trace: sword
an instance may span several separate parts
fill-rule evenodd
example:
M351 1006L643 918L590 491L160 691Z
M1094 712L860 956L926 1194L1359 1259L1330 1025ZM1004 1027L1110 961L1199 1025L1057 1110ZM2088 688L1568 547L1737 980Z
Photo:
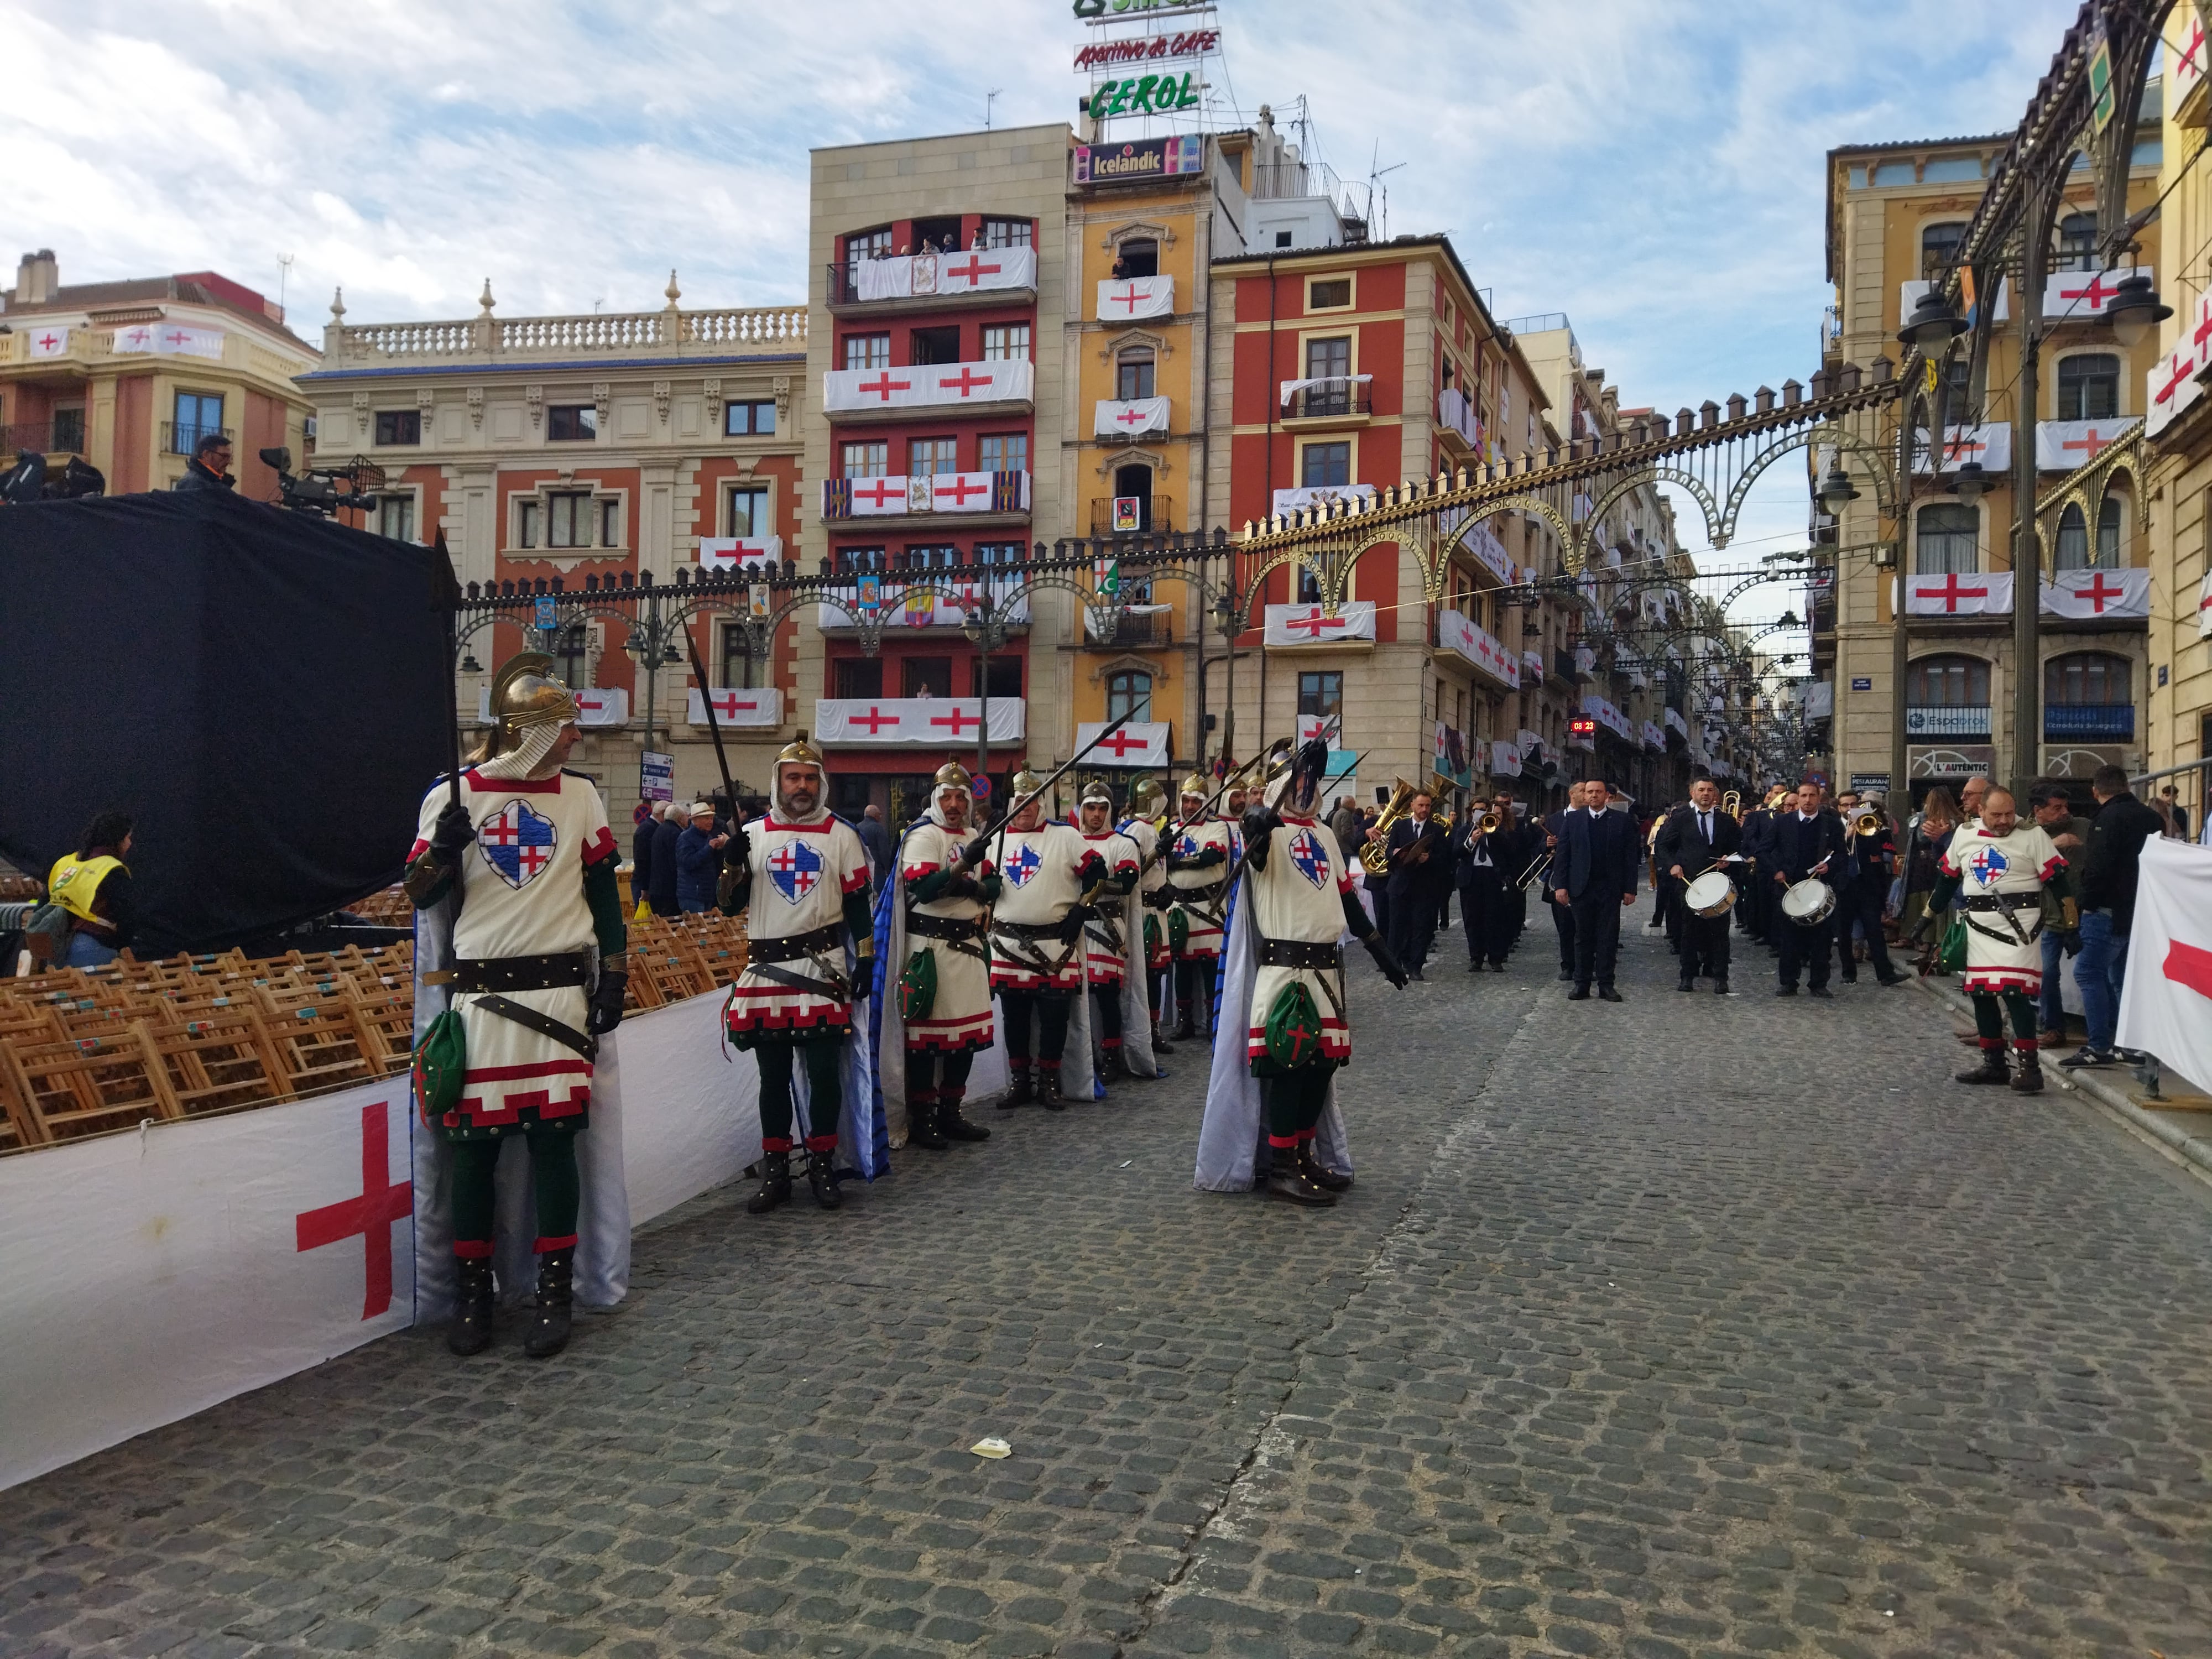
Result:
M684 630L688 653L698 683L732 822L730 830L741 849L738 862L724 870L719 887L732 890L740 880L750 881L749 847L744 842L738 802L720 734L713 701L713 689L688 626ZM727 891L717 890L718 906L727 896Z

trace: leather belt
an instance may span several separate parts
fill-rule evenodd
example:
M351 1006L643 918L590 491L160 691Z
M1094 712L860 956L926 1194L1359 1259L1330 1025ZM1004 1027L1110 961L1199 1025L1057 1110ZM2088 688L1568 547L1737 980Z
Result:
M1066 926L1066 920L1043 923L1024 923L994 919L993 933L1013 939L1030 941L1060 940Z
M1210 883L1194 886L1175 886L1171 882L1169 890L1172 895L1172 902L1186 902L1212 899L1221 894L1226 887L1226 877Z
M906 921L906 929L909 936L957 941L980 939L983 933L982 917L965 918L935 916L909 910Z
M1958 902L1960 908L1972 911L1997 911L2005 913L2039 903L2039 895L2025 893L2015 896L1993 893L1961 898Z
M798 934L773 938L750 938L747 943L749 964L761 964L787 962L841 945L845 936L842 921Z
M1259 960L1260 965L1315 970L1340 968L1340 951L1335 943L1321 943L1271 939L1262 936L1259 942Z
M590 976L590 957L584 952L567 952L496 958L457 960L450 969L424 975L427 984L451 986L453 992L465 994L522 992L588 986Z

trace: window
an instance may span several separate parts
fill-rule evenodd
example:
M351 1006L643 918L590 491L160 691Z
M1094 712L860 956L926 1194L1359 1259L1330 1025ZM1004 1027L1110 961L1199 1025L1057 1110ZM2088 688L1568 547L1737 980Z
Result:
M842 447L842 477L848 478L865 478L887 476L887 443L883 441L845 442Z
M835 694L838 699L874 699L882 697L882 662L880 659L838 659L833 664Z
M1141 671L1126 670L1111 673L1107 679L1106 719L1109 721L1126 717L1138 722L1150 722L1152 675Z
M720 686L728 689L760 689L767 684L768 660L765 656L756 656L751 650L754 632L743 625L725 625L720 631Z
M1943 655L1924 658L1909 665L1907 679L1907 704L1920 707L1986 707L1990 700L1990 668L1985 659L1959 655Z
M56 453L81 453L84 447L84 409L81 406L57 408L52 411L51 447Z
M2044 700L2046 705L2075 707L2086 705L2104 706L2131 704L2131 668L2128 659L2106 653L2082 653L2055 657L2045 664Z
M951 660L949 657L909 657L902 659L901 665L902 696L948 698L951 694Z
M596 439L596 407L586 404L551 406L547 412L549 441L588 441Z
M989 472L1024 472L1028 466L1028 438L1026 434L983 435L979 441L980 470Z
M1158 271L1158 248L1157 241L1147 238L1124 240L1119 246L1113 272L1115 277L1126 279L1146 278L1156 276Z
M2064 357L2057 367L2057 420L2108 420L2117 416L2121 361L2116 354L2081 353Z
M909 440L908 476L937 476L957 472L957 439L946 437Z
M917 252L926 249L943 252L956 251L961 246L961 220L957 215L916 219L912 223Z
M945 365L961 362L960 328L957 325L915 328L910 334L909 362L916 366Z
M552 493L546 497L548 531L546 546L556 549L588 547L592 528L591 507L592 497L586 493Z
M866 370L889 368L890 359L890 337L887 332L875 334L847 336L843 343L843 367L848 370Z
M378 411L375 415L374 443L378 446L414 446L421 443L421 414L419 410Z
M1342 711L1343 676L1341 671L1302 672L1298 678L1298 715L1325 719L1340 715Z
M1147 348L1136 348L1122 351L1117 357L1117 378L1116 396L1121 401L1150 398L1155 395L1155 362L1153 351Z
M1292 232L1286 230L1275 232L1274 238L1274 246L1279 249L1287 249L1292 246Z
M1030 325L1025 323L987 326L982 330L982 357L984 361L1027 361L1030 355Z
M909 568L926 569L947 569L957 567L960 562L960 550L955 545L922 545L906 548L906 557Z
M554 652L556 661L556 675L571 690L589 685L591 682L591 665L589 659L590 636L588 624L575 622L556 635Z
M1345 441L1309 443L1302 449L1299 482L1302 487L1347 486L1350 483L1350 442Z
M839 568L845 573L882 572L885 568L884 550L881 547L840 549L836 556Z
M377 533L399 541L412 541L415 502L412 495L386 495L378 496L375 508Z
M1917 538L1916 573L1923 574L1972 574L1978 568L1978 512L1975 507L1956 503L1933 503L1921 508L1916 519Z
M975 550L976 563L982 566L1008 565L1018 562L1025 556L1024 544L1019 542L1006 543L978 543Z
M1351 343L1349 336L1309 340L1306 345L1306 379L1345 378L1350 374Z
M2075 212L2059 221L2052 267L2054 270L2092 271L2098 268L2096 216L2094 212Z
M849 234L845 239L848 260L855 260L890 257L892 252L892 228L887 225L868 230Z
M175 395L173 434L170 453L191 456L202 436L222 432L222 396L179 392Z
M1028 219L987 217L981 222L984 246L988 249L1030 246L1033 242L1033 223Z
M773 435L776 429L776 407L773 401L731 402L725 405L725 435Z
M514 544L520 548L533 548L538 544L539 509L538 501L532 500L523 500L517 503L515 512L516 533Z
M1003 653L994 655L990 662L988 687L981 684L981 664L971 658L969 664L969 696L988 696L996 699L1018 699L1023 696L1022 659L1018 655Z
M598 545L603 548L614 549L622 546L620 503L617 498L610 497L598 501L599 527Z
M1309 310L1348 307L1352 302L1352 278L1342 277L1315 281L1310 283L1308 306Z
M1976 424L1978 416L1972 395L1972 362L1963 351L1948 358L1944 372L1946 421L1952 425Z
M2078 506L2069 505L2062 518L2057 538L2055 568L2061 570L2118 568L2123 507L2119 496L2107 495L2100 508L2094 556L2091 555L2083 517Z
M740 485L731 488L727 494L726 533L732 538L750 539L771 534L768 488L764 486Z
M1921 275L1923 279L1932 282L1942 280L1954 264L1966 229L1966 222L1947 222L1923 227L1921 240Z

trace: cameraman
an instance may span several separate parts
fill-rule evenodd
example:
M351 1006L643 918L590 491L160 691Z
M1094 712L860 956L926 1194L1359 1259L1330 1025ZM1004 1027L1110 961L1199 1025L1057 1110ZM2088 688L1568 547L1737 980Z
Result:
M173 488L179 492L227 490L234 489L234 480L228 475L234 457L231 441L219 431L205 433L199 438L184 474Z

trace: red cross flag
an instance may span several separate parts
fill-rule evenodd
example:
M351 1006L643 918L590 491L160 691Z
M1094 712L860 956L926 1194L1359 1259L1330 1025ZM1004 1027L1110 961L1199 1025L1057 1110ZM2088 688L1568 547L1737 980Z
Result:
M1091 750L1085 764L1106 768L1166 768L1170 763L1170 725L1165 722L1132 722L1123 726ZM1076 749L1080 750L1097 738L1106 722L1079 722L1076 732Z
M2212 849L2160 837L2144 844L2140 859L2140 880L2118 1020L2118 1041L2121 1046L2144 1050L2200 1088L2212 1084Z
M2040 609L2044 614L2070 618L2104 620L2144 618L2149 615L2149 571L2146 568L2057 571L2040 590Z
M2153 267L2141 266L2131 269L2095 272L2059 271L2047 277L2044 311L2047 319L2054 321L2100 318L2114 296L2122 279L2135 273L2153 278Z
M1916 574L1906 577L1907 611L1910 615L1960 617L2008 612L2012 604L2012 575L2008 573L1951 574L1941 575Z
M781 690L766 687L755 689L717 689L713 691L714 721L720 727L778 727L784 722ZM687 725L704 730L707 725L707 713L702 691L696 685L688 691Z
M2197 603L2197 625L2200 638L2212 637L2212 570L2209 570L2200 582Z
M1123 438L1169 429L1170 420L1170 398L1160 396L1146 398L1124 400L1100 399L1094 407L1094 436Z
M1265 608L1264 640L1269 645L1336 645L1353 641L1373 641L1376 637L1376 606L1372 600L1346 600L1334 616L1328 615L1325 607L1315 602L1296 605L1270 605Z
M1158 275L1147 277L1107 279L1097 283L1097 316L1102 322L1123 323L1139 319L1170 315L1174 310L1172 276Z
M33 358L50 358L62 356L67 350L70 332L69 326L47 325L28 329L28 355Z
M2037 465L2039 471L2069 473L2098 459L2136 422L2135 417L2091 421L2048 421L2037 423Z

